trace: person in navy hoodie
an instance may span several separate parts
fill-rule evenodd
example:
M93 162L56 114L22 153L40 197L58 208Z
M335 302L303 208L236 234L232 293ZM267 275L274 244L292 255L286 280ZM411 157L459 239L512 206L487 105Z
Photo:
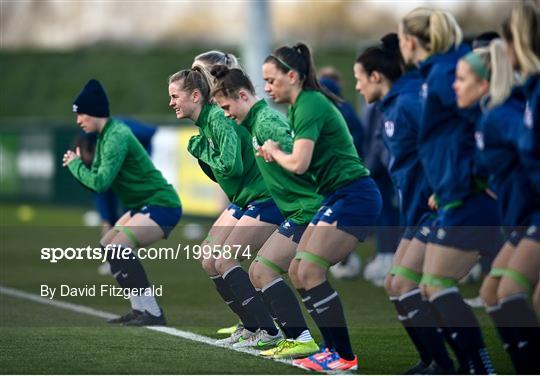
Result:
M525 100L521 87L512 88L514 79L512 67L505 54L504 46L501 40L495 40L486 48L479 49L466 55L458 62L454 87L456 93L458 106L464 108L473 106L478 102L482 103L483 114L478 123L475 136L480 155L480 162L491 173L489 187L496 195L507 240L494 261L492 270L483 283L481 295L503 341L518 374L531 373L540 369L540 364L533 354L538 352L538 325L533 309L527 304L527 295L497 297L501 276L516 279L516 273L523 274L508 268L509 262L522 252L522 240L531 218L540 213L540 198L528 177L527 170L520 160L518 144L522 119L525 108ZM537 281L540 268L540 257L538 253L527 261L527 266L533 277L533 284ZM522 276L529 284L528 277Z
M523 90L526 97L526 103L521 124L518 145L520 157L532 182L536 192L540 192L540 11L537 5L530 1L526 1L512 10L510 17L505 20L502 26L502 34L506 44L506 52L514 68L518 71L520 80L524 81ZM497 293L499 300L503 299L507 302L503 307L510 314L514 314L527 312L527 303L528 294L532 292L536 283L533 300L537 315L540 315L540 285L539 281L540 227L540 215L533 215L519 246L520 250L514 254L508 264L506 273L501 279ZM520 340L517 345L525 345L526 341ZM525 316L520 316L524 327ZM522 334L527 337L528 333L526 329ZM538 348L533 350L538 354ZM531 321L529 325L534 326Z
M455 94L452 89L457 61L470 50L462 44L462 32L454 17L446 11L416 8L405 16L399 24L400 49L406 62L417 64L424 81L422 88L423 107L418 134L418 152L428 181L434 193L428 203L438 211L429 236L420 285L424 296L428 299L436 313L446 338L456 353L459 363L459 373L485 374L494 372L478 322L471 309L464 301L457 286L458 280L465 275L477 261L479 252L496 253L500 245L497 235L500 222L496 202L485 191L485 183L475 176L475 157L474 124L478 111L458 110L455 100Z
M503 25L503 36L508 46L507 52L514 67L518 70L520 77L524 82L523 86L527 101L523 122L528 131L524 133L520 142L520 149L535 159L533 180L538 190L540 190L540 171L538 171L538 162L540 158L540 7L532 1L526 1L521 5L514 8L509 19Z
M523 89L527 100L523 118L523 125L519 143L520 154L529 171L529 175L535 186L536 190L540 192L540 12L539 7L529 0L522 5L514 8L509 18L504 21L502 28L502 34L507 46L506 52L513 66L518 72L520 81L523 82Z
M514 67L519 71L521 78L525 80L523 88L527 99L526 107L523 117L523 124L519 143L520 155L527 167L530 178L533 182L536 190L540 193L540 10L533 2L527 1L521 6L514 8L510 17L503 25L503 37L508 47L506 51ZM532 251L537 257L540 246L540 227L538 223L539 219L536 219L534 224L527 229L527 242ZM537 313L540 317L540 284L537 284L534 294L534 305ZM501 284L505 283L507 289L506 293L519 290L518 286L511 281L503 279ZM525 260L529 255L524 255Z
M393 268L386 278L385 285L388 294L398 313L399 318L420 355L420 362L405 372L407 374L428 373L433 374L453 372L453 364L447 352L443 337L437 330L437 324L428 302L422 299L419 288L427 239L425 234L429 229L431 219L434 213L428 206L428 200L432 192L417 153L417 138L422 102L420 96L422 81L417 69L404 74L404 67L399 48L399 41L396 34L389 34L381 39L381 44L368 48L358 57L354 66L354 74L357 81L356 88L364 97L367 103L378 103L379 109L383 115L384 139L390 153L390 163L388 168L400 198L400 222L406 229L397 248Z

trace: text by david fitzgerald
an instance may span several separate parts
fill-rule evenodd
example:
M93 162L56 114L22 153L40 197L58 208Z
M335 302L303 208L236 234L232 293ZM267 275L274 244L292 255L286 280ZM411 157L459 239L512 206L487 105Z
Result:
M76 287L64 284L59 285L61 286L53 287L46 285L41 285L40 290L40 296L52 299L56 297L91 297L102 296L121 297L128 300L131 296L162 296L163 286L161 285L144 288L123 288L108 284L92 285L87 285Z

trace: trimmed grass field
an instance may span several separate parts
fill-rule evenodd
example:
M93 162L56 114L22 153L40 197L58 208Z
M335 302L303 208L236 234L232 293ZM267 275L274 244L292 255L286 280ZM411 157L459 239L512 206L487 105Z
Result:
M303 372L291 366L149 330L144 328L130 328L108 325L102 319L0 294L0 373L11 374L295 374ZM35 207L35 214L30 222L20 222L15 205L2 205L0 212L0 284L39 295L42 284L58 287L61 283L75 286L113 284L112 277L97 274L98 261L66 261L53 264L39 258L41 247L96 246L99 239L99 229L81 226L82 208ZM377 288L360 278L350 281L331 281L339 292L345 308L354 348L359 355L360 374L398 374L416 362L415 350L396 319L396 314L381 288ZM156 285L163 285L163 297L158 299L165 311L169 326L214 338L216 328L231 325L236 320L220 299L196 260L187 260L184 255L177 260L144 261L150 280ZM482 310L475 310L484 328L484 335L498 374L513 373L512 368L489 319ZM54 298L121 315L128 310L129 302L119 297L97 297L68 297ZM178 227L169 239L156 245L167 246L173 244L198 244L200 240L186 241L182 227ZM365 263L372 253L372 242L367 242L357 249ZM466 297L475 296L479 286L475 284L461 287ZM212 221L182 219L182 225L195 222L207 229ZM319 339L319 333L310 318L308 322Z

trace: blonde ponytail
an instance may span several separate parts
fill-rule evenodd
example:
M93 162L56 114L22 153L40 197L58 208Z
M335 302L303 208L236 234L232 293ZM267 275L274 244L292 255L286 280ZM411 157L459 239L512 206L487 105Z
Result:
M460 45L463 38L462 30L453 15L448 12L439 10L435 10L427 8L420 7L413 10L406 15L402 21L402 24L404 32L417 38L421 46L431 54L443 53Z
M216 82L215 84L215 79L212 75L209 68L203 64L202 64L198 62L194 62L192 66L192 70L197 71L201 74L209 88L209 91L212 92L215 88Z
M526 76L538 73L540 72L540 12L536 6L530 1L513 9L510 20L510 28L513 40L513 45L521 70Z
M463 38L462 31L459 25L453 15L447 12L438 10L431 11L429 26L429 29L431 53L442 53L446 52L452 48L460 45Z
M488 105L489 109L503 103L507 99L511 92L514 82L514 76L511 64L506 54L502 40L496 39L490 43L488 52L489 56L490 78L490 99Z

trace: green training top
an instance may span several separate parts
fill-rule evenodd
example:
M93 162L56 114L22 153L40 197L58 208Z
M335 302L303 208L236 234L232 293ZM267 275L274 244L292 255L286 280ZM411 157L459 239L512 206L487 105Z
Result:
M97 138L95 154L90 170L85 166L79 157L68 164L68 168L75 178L88 188L99 193L106 192L110 187L127 209L138 209L146 205L154 205L166 207L180 207L181 205L178 195L172 186L165 180L160 171L155 168L147 152L133 134L129 127L119 120L110 118Z
M312 159L308 171L314 174L317 182L319 193L326 196L349 183L361 177L369 176L369 171L363 164L354 146L352 137L347 127L345 120L335 105L322 93L312 90L302 90L299 94L294 105L290 106L288 116L293 132L293 140L309 139L315 142Z
M189 142L188 151L196 158L208 165L212 171L217 181L231 202L243 208L250 202L270 199L271 197L257 167L251 147L251 137L246 129L238 126L232 120L225 117L223 110L215 105L205 104L195 124L199 127L199 134L192 137Z
M321 205L323 197L316 193L317 187L313 175L309 174L298 175L286 170L276 163L268 163L261 157L257 157L256 162L267 186L276 204L284 216L296 224L307 226ZM277 111L269 107L265 100L259 100L251 109L241 125L246 127L251 133L255 153L258 147L263 145L265 141L271 139L278 143L281 149L288 153L292 152L293 141L290 128L284 116Z

